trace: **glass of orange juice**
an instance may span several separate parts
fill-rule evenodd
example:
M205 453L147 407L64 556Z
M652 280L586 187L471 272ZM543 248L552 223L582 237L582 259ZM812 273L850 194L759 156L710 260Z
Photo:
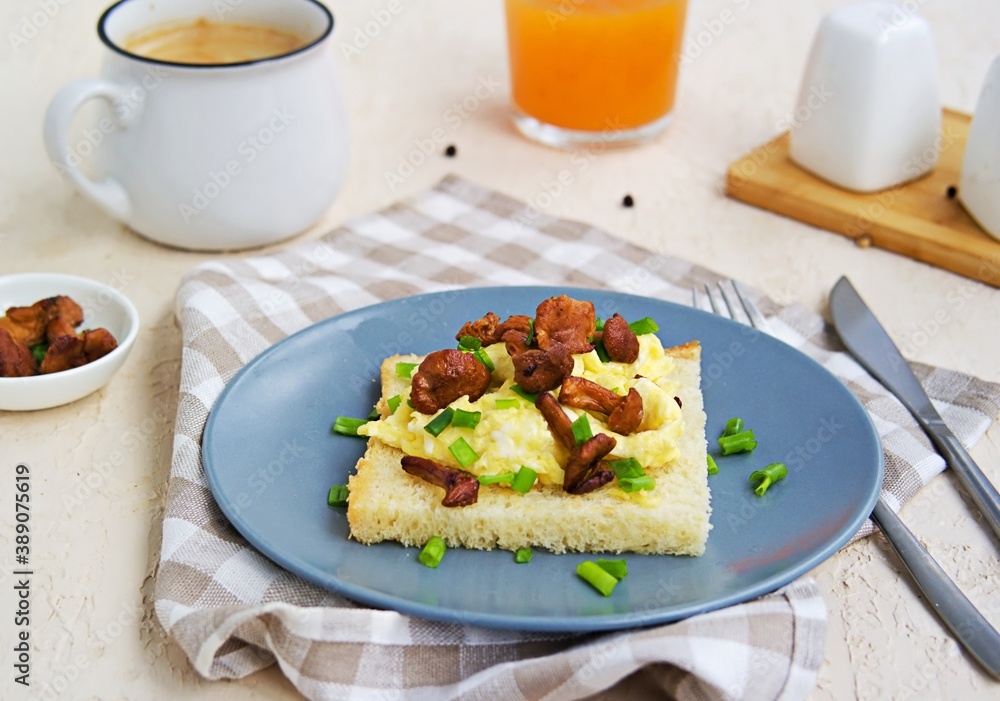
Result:
M542 143L563 148L598 142L625 144L641 143L658 135L668 124L674 104L687 4L687 0L505 0L514 123L523 134Z

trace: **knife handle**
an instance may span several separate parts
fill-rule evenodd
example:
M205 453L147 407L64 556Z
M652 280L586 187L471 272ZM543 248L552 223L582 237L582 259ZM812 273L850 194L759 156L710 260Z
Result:
M965 487L973 501L984 516L998 538L1000 538L1000 494L939 416L921 421L929 437Z
M1000 635L982 615L941 568L903 522L880 498L872 514L873 519L900 558L935 611L971 656L995 679L1000 679Z

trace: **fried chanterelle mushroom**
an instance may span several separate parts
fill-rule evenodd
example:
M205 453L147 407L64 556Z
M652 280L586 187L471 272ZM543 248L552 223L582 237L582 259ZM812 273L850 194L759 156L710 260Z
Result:
M558 342L550 342L547 350L530 347L527 334L519 331L508 331L503 338L506 349L511 358L515 372L515 381L526 391L532 393L545 392L556 388L573 370L574 362L568 347Z
M463 395L468 395L471 402L477 400L488 390L492 377L490 371L471 355L456 349L445 349L429 353L420 364L413 378L410 398L415 408L422 413L431 414L443 408Z
M401 461L402 466L405 471L445 490L445 495L442 502L442 506L449 507L468 506L477 502L478 496L479 483L475 477L470 474L457 469L442 465L428 459L412 456L404 456Z
M79 336L74 334L59 336L50 344L40 365L40 373L47 374L70 369L84 365L106 355L117 347L117 343L111 334L105 329L101 328L93 330L86 330Z
M546 299L537 306L534 327L538 347L546 351L554 342L564 345L571 354L585 353L593 349L592 339L596 330L596 316L593 302L576 300L565 295Z
M642 397L635 388L630 388L628 394L621 396L591 380L575 376L569 376L562 381L559 397L559 402L568 406L607 415L609 428L616 433L627 435L638 430L643 418L643 408Z
M610 359L617 362L632 363L638 359L639 351L639 342L636 334L629 326L627 321L616 312L612 317L605 322L601 336L605 348Z
M33 354L28 347L15 341L10 333L4 328L0 328L0 377L24 377L36 375L38 372Z
M551 393L545 392L538 397L535 404L555 437L570 453L566 466L563 487L566 492L574 494L584 494L599 488L613 479L614 472L602 465L601 461L614 449L617 443L614 437L599 433L578 445L572 430L571 421Z

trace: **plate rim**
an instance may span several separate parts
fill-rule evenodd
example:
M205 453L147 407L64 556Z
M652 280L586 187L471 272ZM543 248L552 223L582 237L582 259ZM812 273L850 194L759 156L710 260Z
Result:
M252 547L283 569L323 589L364 604L430 620L498 629L548 633L576 633L624 630L668 623L753 600L791 583L833 555L849 541L869 517L879 497L884 477L884 452L881 439L865 407L843 382L814 358L778 338L762 332L763 336L784 345L819 371L833 379L865 419L864 426L878 449L877 477L855 517L847 520L834 536L794 566L725 595L704 601L656 608L649 611L580 616L537 617L491 612L469 612L426 604L340 580L331 573L318 574L313 566L299 562L273 547L242 519L229 500L221 497L222 487L213 468L209 468L205 443L218 416L217 409L250 371L291 340L306 334L320 333L320 328L340 322L346 317L370 313L373 309L405 303L413 303L450 293L517 291L547 295L577 291L632 299L636 302L670 306L700 314L745 330L747 325L699 309L663 299L614 290L567 285L489 285L445 289L398 297L359 307L316 322L285 337L253 357L227 382L210 409L199 445L200 460L212 497L228 521ZM584 557L588 553L565 553Z

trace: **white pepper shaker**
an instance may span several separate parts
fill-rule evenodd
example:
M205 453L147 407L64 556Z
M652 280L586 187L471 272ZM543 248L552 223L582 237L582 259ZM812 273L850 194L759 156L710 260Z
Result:
M916 178L932 170L937 163L942 108L939 91L937 58L930 27L924 19L890 2L863 1L833 10L824 17L816 34L800 88L790 136L790 156L799 166L842 188L862 192L880 191Z
M969 213L985 231L995 238L1000 239L1000 55L994 59L989 69L979 96L966 141L958 194L960 201Z

